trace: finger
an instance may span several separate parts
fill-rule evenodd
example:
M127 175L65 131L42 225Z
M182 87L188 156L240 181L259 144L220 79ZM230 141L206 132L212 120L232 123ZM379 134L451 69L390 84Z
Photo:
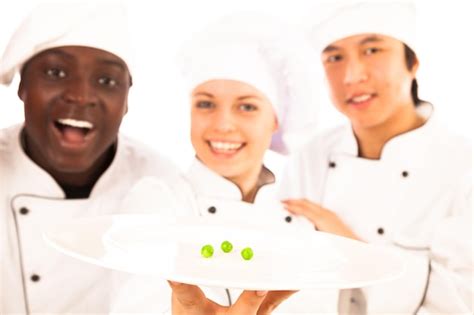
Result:
M245 314L252 315L256 314L261 304L265 298L268 292L266 291L244 291L240 296L236 302L232 305L230 314Z
M298 199L300 200L295 200L295 204L300 205L298 206L306 207L310 209L316 210L321 209L321 206L318 204L308 200L309 199Z
M310 212L313 212L317 214L320 212L321 208L319 205L303 199L299 199L301 200L292 200L285 202L283 202L284 207L292 209L295 211L299 211L297 212L305 215Z
M267 294L259 309L257 314L260 315L267 315L272 313L280 304L298 291L272 291Z
M280 201L285 204L301 204L301 203L303 199L287 199Z
M299 199L288 199L282 200L283 203L296 204L312 203L313 202L306 200L308 199L301 198Z
M319 213L312 208L310 208L307 206L300 204L287 204L283 207L293 214L305 216L311 220L317 220L319 217Z
M179 309L190 310L195 309L201 307L205 304L207 299L202 291L198 286L181 283L169 281L168 282L173 292L173 304L178 303L179 305Z

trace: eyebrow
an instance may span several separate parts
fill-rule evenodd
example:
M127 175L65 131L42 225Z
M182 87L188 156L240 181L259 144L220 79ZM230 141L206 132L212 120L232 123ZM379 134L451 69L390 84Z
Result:
M214 98L214 95L211 94L206 92L197 92L193 94L194 98L196 96L200 96L200 95L209 97L210 98Z
M244 95L246 96L242 96L237 99L239 100L243 100L249 98L260 99L258 100L262 99L256 95Z
M383 42L383 39L375 35L371 35L371 36L366 37L359 41L359 45L364 45L369 43L382 42ZM341 48L335 45L328 45L323 51L323 53L326 53L338 50L342 49Z
M197 93L193 94L193 97L200 96L200 95L209 97L210 98L214 98L214 95L210 93L206 92L195 92ZM245 95L237 98L238 101L243 100L249 98L259 99L260 100L261 98L255 95Z
M340 49L339 47L332 45L330 45L326 47L323 51L323 53L326 53L338 50Z
M60 56L65 57L69 59L74 59L74 56L58 48L54 49L47 50L39 54L40 55L47 55L51 54Z
M100 58L97 60L101 63L109 65L118 67L125 72L126 68L121 62L109 59Z
M59 48L55 49L47 50L43 53L46 55L47 54L59 55L58 56L64 57L71 60L76 59L77 57L64 51ZM97 61L103 64L119 67L120 69L124 71L126 70L126 65L125 67L123 63L111 59L103 58L97 58Z
M363 39L359 42L360 45L364 45L364 44L376 42L383 42L383 39L377 36L373 35L374 36L369 36Z

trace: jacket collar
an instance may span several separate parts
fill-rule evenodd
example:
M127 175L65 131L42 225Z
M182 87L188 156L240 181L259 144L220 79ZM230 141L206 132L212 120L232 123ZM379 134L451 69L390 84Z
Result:
M54 179L49 174L30 159L24 151L22 144L21 136L23 128L23 124L12 127L9 131L9 143L11 163L12 166L10 170L12 173L11 179L15 182L14 187L18 187L20 192L26 194L31 194L54 198L65 198L64 192Z
M11 157L12 167L11 172L14 172L13 180L15 181L15 187L20 187L21 193L38 195L46 197L65 199L65 195L62 189L52 176L40 167L29 158L22 147L21 135L23 128L23 124L12 127L9 131L10 135L9 152L11 152ZM92 189L90 197L97 195L106 190L110 190L116 183L117 178L113 178L116 173L116 169L120 169L125 163L125 148L121 143L123 139L119 138L117 148L114 159L107 169L98 180Z
M238 186L229 180L216 173L203 164L203 163L196 158L186 174L186 177L197 194L208 197L231 200L242 200L242 194ZM258 191L263 187L267 185L275 183L275 177L273 173L264 166L263 166L262 171L259 176Z
M381 160L394 159L399 159L401 152L408 152L419 151L423 145L429 144L429 136L435 127L437 119L434 114L434 108L432 104L427 102L423 102L417 106L416 110L418 114L426 119L426 122L420 127L392 138L386 143L382 151ZM342 131L341 141L334 147L334 152L346 154L355 157L358 155L358 147L357 140L350 124L349 123Z

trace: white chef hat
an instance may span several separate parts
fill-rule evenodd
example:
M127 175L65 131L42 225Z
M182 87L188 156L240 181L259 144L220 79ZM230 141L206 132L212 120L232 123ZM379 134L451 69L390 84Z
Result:
M318 19L319 22L313 26L310 36L312 42L318 52L322 52L327 46L336 41L350 36L367 33L372 34L380 34L394 38L404 43L416 52L416 13L415 4L410 0L391 0L385 1L381 0L349 1L336 1L319 8L325 11Z
M125 6L120 2L104 2L97 4L90 2L82 2L61 1L40 4L35 8L14 33L9 42L0 61L0 83L8 85L12 82L14 76L30 58L43 51L51 48L65 46L87 46L107 51L119 57L131 68L131 53L128 38L128 24Z
M266 15L255 13L240 13L225 18L214 24L198 35L194 35L191 41L184 45L178 60L181 71L185 78L188 89L192 91L198 85L208 81L218 79L239 81L253 86L265 95L271 102L279 124L279 128L272 138L270 149L280 153L285 154L296 149L307 141L314 132L318 106L316 94L316 81L318 70L314 65L314 52L302 33Z

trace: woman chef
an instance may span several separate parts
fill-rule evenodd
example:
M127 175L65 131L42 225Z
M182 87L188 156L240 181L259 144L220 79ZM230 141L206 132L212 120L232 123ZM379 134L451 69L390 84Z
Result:
M173 181L162 181L152 178L147 178L136 185L128 197L125 207L162 214L167 210L178 211L178 215L192 215L270 223L283 227L296 224L312 229L312 225L307 220L294 218L285 211L275 195L275 176L263 163L263 157L268 148L280 153L286 153L296 141L303 141L314 126L316 104L310 81L315 72L306 62L311 51L297 34L289 36L287 28L263 16L237 15L213 25L185 47L181 60L181 65L191 97L191 141L196 153L196 159L187 173ZM211 300L206 300L199 288L182 284L171 284L173 291L173 313L211 314L222 311L238 314L250 314L259 309L247 306L251 291L245 292L238 298L241 290L210 289L204 287L204 291ZM256 301L262 303L259 312L265 313L288 297L290 292L264 292ZM154 309L159 294L156 290L150 289L138 303ZM307 305L299 308L312 312L319 310L317 302L307 300ZM136 290L136 285L129 284L130 290ZM124 293L124 300L133 294ZM233 306L228 309L217 304Z
M387 246L402 253L407 263L407 270L401 279L382 285L373 286L363 290L342 291L340 297L340 310L344 312L393 313L472 313L472 199L471 164L471 144L446 130L439 122L434 106L418 99L416 76L419 63L414 38L415 13L413 5L405 0L387 3L373 2L358 2L337 7L313 29L313 41L318 49L326 75L333 105L349 119L350 123L318 136L295 157L287 170L283 189L286 207L292 214L300 214L311 220L317 229Z

